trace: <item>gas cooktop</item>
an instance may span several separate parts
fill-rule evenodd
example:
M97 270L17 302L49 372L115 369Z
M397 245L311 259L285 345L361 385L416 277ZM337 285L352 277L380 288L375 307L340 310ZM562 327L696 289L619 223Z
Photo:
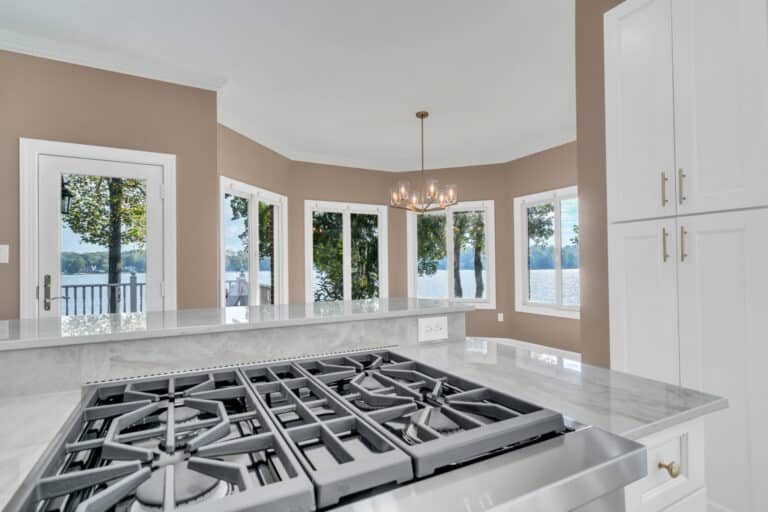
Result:
M385 350L237 367L230 369L116 381L86 386L82 408L65 427L63 441L51 448L32 473L31 482L7 509L40 512L77 512L220 511L231 512L288 510L298 512L326 509L399 484L454 468L491 455L534 445L572 432L560 414Z

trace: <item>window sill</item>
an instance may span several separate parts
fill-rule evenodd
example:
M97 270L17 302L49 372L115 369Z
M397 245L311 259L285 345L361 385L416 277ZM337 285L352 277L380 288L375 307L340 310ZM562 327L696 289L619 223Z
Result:
M564 318L580 320L580 311L578 310L565 309L552 306L540 305L525 304L523 305L515 305L515 311L517 312Z

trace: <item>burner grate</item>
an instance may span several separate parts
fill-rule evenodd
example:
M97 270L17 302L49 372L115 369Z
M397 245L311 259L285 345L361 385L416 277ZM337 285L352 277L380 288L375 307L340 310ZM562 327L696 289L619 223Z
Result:
M243 368L242 372L267 410L270 416L315 484L317 504L320 508L335 505L343 497L395 482L401 483L412 479L411 459L383 435L350 410L340 399L293 363ZM334 373L333 364L318 368L318 373Z

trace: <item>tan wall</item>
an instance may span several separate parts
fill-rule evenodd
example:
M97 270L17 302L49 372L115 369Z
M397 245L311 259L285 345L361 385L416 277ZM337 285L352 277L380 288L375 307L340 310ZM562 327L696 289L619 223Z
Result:
M439 178L442 184L458 184L462 200L495 200L496 215L497 310L473 312L469 315L467 330L469 335L511 337L572 350L579 350L579 321L514 312L514 276L512 202L514 197L577 184L576 144L572 143L504 164L437 170L427 172ZM400 179L410 179L415 183L417 173L398 174L290 161L225 127L219 129L219 160L225 162L220 174L287 195L289 202L289 273L291 302L304 302L304 199L380 204L383 202L390 187ZM405 212L389 209L389 258L390 296L407 296ZM505 323L497 322L497 312L505 313ZM281 173L287 164L290 168L287 181Z
M577 0L575 16L576 22L576 77L578 176L580 215L581 306L581 343L584 362L607 367L610 363L609 344L608 269L607 244L605 135L604 111L603 32L603 13L621 2L617 0Z
M0 50L0 244L10 243L10 264L0 264L0 319L16 318L19 314L19 137L25 137L169 153L177 155L178 281L178 307L183 308L206 307L216 305L217 249L215 244L205 242L216 240L217 227L216 162L216 96L213 92L7 52Z

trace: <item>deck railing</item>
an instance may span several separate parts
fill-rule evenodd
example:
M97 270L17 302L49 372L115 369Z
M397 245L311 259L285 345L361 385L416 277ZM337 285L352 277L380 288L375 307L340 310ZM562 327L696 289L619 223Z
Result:
M76 284L62 285L62 299L64 311L64 315L80 315L109 313L109 304L110 290L117 289L117 312L143 312L145 307L145 295L146 283L138 282L136 275L132 273L128 282L122 283L87 284Z

